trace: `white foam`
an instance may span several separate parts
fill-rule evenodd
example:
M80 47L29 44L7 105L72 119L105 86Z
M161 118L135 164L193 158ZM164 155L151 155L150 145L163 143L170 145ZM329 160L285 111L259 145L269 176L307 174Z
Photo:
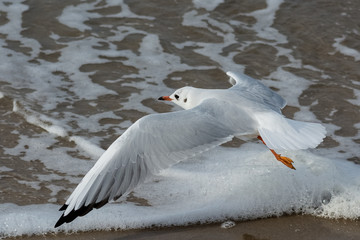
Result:
M35 112L30 110L26 110L20 106L19 105L15 100L13 103L13 112L17 113L24 117L28 123L38 126L42 128L48 132L52 134L54 134L58 136L63 137L67 136L67 133L65 129L57 125L58 121L51 119L46 116L42 114L35 113Z
M280 89L277 93L284 97L287 101L287 105L292 106L300 107L298 100L303 91L309 87L311 83L310 81L303 78L297 76L287 71L286 71L281 67L275 71L271 73L269 77L271 80L265 82L266 85Z
M353 99L345 99L349 102L354 105L359 106L360 106L360 90L353 88L355 89L350 89L353 91L355 98Z
M342 35L344 36L337 38L334 39L335 43L332 45L335 49L338 53L339 52L344 55L347 56L353 57L355 60L356 61L360 61L360 52L355 49L347 47L341 43L346 39L346 36Z
M25 234L41 234L62 231L66 232L107 229L126 229L159 226L186 225L190 223L201 223L228 220L242 220L296 213L303 213L322 217L355 219L360 217L360 194L358 190L360 186L359 166L354 164L333 159L328 159L318 156L306 151L289 152L285 153L295 161L296 171L290 169L275 160L272 155L262 144L248 143L237 149L217 148L192 161L184 162L164 171L158 176L136 189L133 195L147 200L151 206L140 206L134 203L126 202L117 203L108 205L57 229L52 228L61 213L57 211L59 206L53 205L39 205L19 206L12 204L0 204L0 236L17 236Z
M41 189L40 182L32 181L26 181L18 180L17 182L21 184L23 184L36 190L40 190Z
M224 3L224 0L193 0L193 3L196 8L203 8L207 10L208 11L212 11L221 4Z
M22 0L13 0L15 1L8 2L0 1L0 9L6 13L6 17L8 21L4 24L0 26L0 33L5 34L8 40L16 40L21 42L22 47L28 47L32 50L30 52L32 57L35 57L41 45L35 40L29 38L25 38L21 36L21 31L23 30L22 25L22 13L28 10L30 8L24 4ZM6 55L2 51L2 58L6 58ZM8 44L1 44L1 46L5 46ZM4 47L0 50L4 51Z
M83 174L85 169L89 170L92 166L94 162L80 159L73 158L67 154L66 155L67 151L74 151L74 148L66 147L59 147L52 149L48 147L51 146L58 142L53 136L46 133L41 134L35 134L31 137L29 137L22 135L19 137L17 146L10 148L4 148L4 153L14 156L19 156L24 161L32 162L30 161L40 160L44 165L47 169L54 170L61 173L65 171L69 175L66 177L77 176ZM88 157L85 152L82 152L82 154ZM68 166L65 170L64 166Z
M226 221L221 224L221 228L227 229L232 228L236 226L236 223L232 221Z
M182 25L187 26L191 26L203 28L207 28L208 25L205 20L206 20L206 16L209 14L198 15L198 11L194 10L190 10L192 11L186 12L183 16L183 18Z
M116 6L121 6L121 12L116 14L108 15L110 17L114 17L121 18L125 17L130 18L136 18L141 19L152 20L156 19L154 17L138 15L132 12L127 4L122 0L108 0L106 1L106 5L107 7Z
M91 30L91 27L87 26L84 22L92 18L97 18L101 16L102 15L92 12L87 11L93 9L93 5L88 3L83 3L76 6L69 6L65 7L62 13L58 18L59 22L72 28L75 28L82 32L86 30Z
M17 33L19 33L22 29L22 25L21 27L22 22L21 18L21 14L29 8L27 5L21 3L24 1L18 0L13 0L10 5L2 1L0 4L2 11L7 12L7 16L6 16L9 21L7 23L0 26L0 32L5 33L10 33L14 34L9 37L14 39L18 37Z
M211 18L208 13L201 14L196 10L191 10L188 12L184 13L183 18L182 25L194 27L199 28L203 28L224 39L221 43L203 42L186 41L182 43L173 43L177 48L182 49L185 47L195 47L194 52L202 55L207 57L220 65L225 72L229 70L234 70L239 71L243 70L243 66L238 64L234 63L233 58L236 54L236 52L231 53L227 56L222 55L225 46L229 46L233 44L239 44L235 36L233 27L228 24ZM210 69L214 69L216 66L202 66L196 68L203 70ZM246 43L242 43L240 44L246 45Z
M137 67L139 73L123 76L130 78L141 78L145 80L142 82L137 82L126 84L126 86L132 86L142 90L140 94L136 93L131 94L128 102L124 103L123 109L136 109L148 113L155 113L152 109L144 106L140 103L143 99L152 98L155 96L161 96L165 93L169 94L174 91L166 86L162 81L171 73L179 71L179 72L187 70L197 69L197 67L192 67L182 62L180 57L170 53L165 52L160 42L159 36L155 34L148 34L141 41L139 49L140 54L135 54L128 51L121 51L120 54L126 54L127 60L123 61L124 64Z
M13 171L13 169L3 166L1 167L0 168L0 172L6 172Z
M141 16L136 14L131 11L127 4L125 4L123 0L107 0L102 2L98 0L91 3L82 3L75 6L69 6L65 7L62 13L58 18L59 22L72 28L78 29L79 31L83 32L86 30L91 30L91 27L85 24L85 22L90 19L99 18L103 15L90 11L99 8L101 2L101 8L111 7L116 6L121 6L121 10L119 13L107 15L107 17L118 18L122 18L126 17L131 18L137 18L142 19L153 20L153 17L145 16Z
M13 107L13 111L24 117L26 121L47 131L32 138L22 135L19 137L17 146L10 148L4 148L4 152L14 156L21 155L22 160L28 161L37 160L37 159L42 161L48 169L52 169L61 172L64 170L64 164L68 166L74 165L76 160L77 168L66 169L71 174L76 175L81 174L84 169L90 169L92 162L75 159L64 153L72 148L60 147L53 149L49 149L49 146L57 142L56 137L60 137L65 138L76 143L76 148L77 148L83 151L81 153L96 160L104 151L104 150L85 138L78 136L69 136L68 132L64 129L69 127L68 126L62 127L63 124L59 121L25 108L14 101ZM22 153L24 149L27 149L24 155Z
M73 141L86 152L96 159L100 157L103 154L104 150L96 145L88 141L81 137L73 136L68 139L71 141Z
M264 39L269 40L274 40L279 43L287 43L287 39L285 35L280 34L280 32L275 28L271 27L273 24L275 18L276 12L280 7L280 6L283 2L283 0L268 0L266 1L267 5L268 6L264 9L257 10L246 15L256 18L257 22L253 27L253 28L257 33L258 36Z

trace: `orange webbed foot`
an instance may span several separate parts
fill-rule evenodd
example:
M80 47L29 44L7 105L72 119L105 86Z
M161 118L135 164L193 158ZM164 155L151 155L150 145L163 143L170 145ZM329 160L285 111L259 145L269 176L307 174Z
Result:
M282 155L277 153L272 149L270 149L270 150L278 161L282 162L284 165L292 169L296 170L294 166L292 164L294 161L291 159L287 157L281 156ZM266 144L261 137L262 136L258 136L257 138L262 141L265 146Z
M286 166L292 169L296 170L292 163L293 163L293 160L287 157L282 156L279 154L273 152L273 153L277 160L281 162Z

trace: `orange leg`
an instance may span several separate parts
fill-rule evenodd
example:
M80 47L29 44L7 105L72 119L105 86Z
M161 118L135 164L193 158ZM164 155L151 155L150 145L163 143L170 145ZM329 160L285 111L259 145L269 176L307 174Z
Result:
M278 161L282 162L284 165L292 169L296 170L294 166L292 165L293 161L292 159L285 157L284 157L277 153L272 149L270 149L270 150ZM262 142L265 146L266 144L261 137L262 136L258 136L257 138L262 141Z

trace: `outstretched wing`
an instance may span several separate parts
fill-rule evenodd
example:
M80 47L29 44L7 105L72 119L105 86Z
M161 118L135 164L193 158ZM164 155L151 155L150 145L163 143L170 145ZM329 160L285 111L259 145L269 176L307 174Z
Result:
M244 74L240 73L230 72L230 71L226 73L230 77L229 81L233 86L231 89L242 91L241 92L242 95L250 99L255 101L262 102L278 112L286 105L286 101L279 95L263 84L259 81L252 78Z
M129 128L106 150L93 167L85 176L66 202L60 210L64 211L62 215L54 227L57 227L66 222L70 222L79 216L83 216L93 209L101 207L111 200L115 200L130 191L149 176L156 173L165 168L223 143L231 140L234 133L231 129L218 120L222 110L220 101L208 100L195 108L176 112L149 115L140 119Z

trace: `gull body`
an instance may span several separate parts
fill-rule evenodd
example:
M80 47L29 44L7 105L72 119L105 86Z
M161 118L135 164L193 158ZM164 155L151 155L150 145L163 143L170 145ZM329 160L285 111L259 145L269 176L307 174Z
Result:
M257 80L243 74L231 72L226 72L233 86L228 89L202 89L191 87L180 88L169 96L160 97L159 100L165 100L173 102L185 110L174 112L148 115L138 120L121 135L104 153L75 189L66 202L60 209L63 213L54 227L73 221L76 217L85 215L94 208L99 208L109 202L127 194L144 181L150 176L156 174L161 170L229 141L234 137L258 137L273 153L276 158L287 166L294 169L291 159L279 155L274 150L293 150L315 148L325 138L325 129L321 124L297 121L285 118L281 113L281 109L286 105L286 101L280 96Z

